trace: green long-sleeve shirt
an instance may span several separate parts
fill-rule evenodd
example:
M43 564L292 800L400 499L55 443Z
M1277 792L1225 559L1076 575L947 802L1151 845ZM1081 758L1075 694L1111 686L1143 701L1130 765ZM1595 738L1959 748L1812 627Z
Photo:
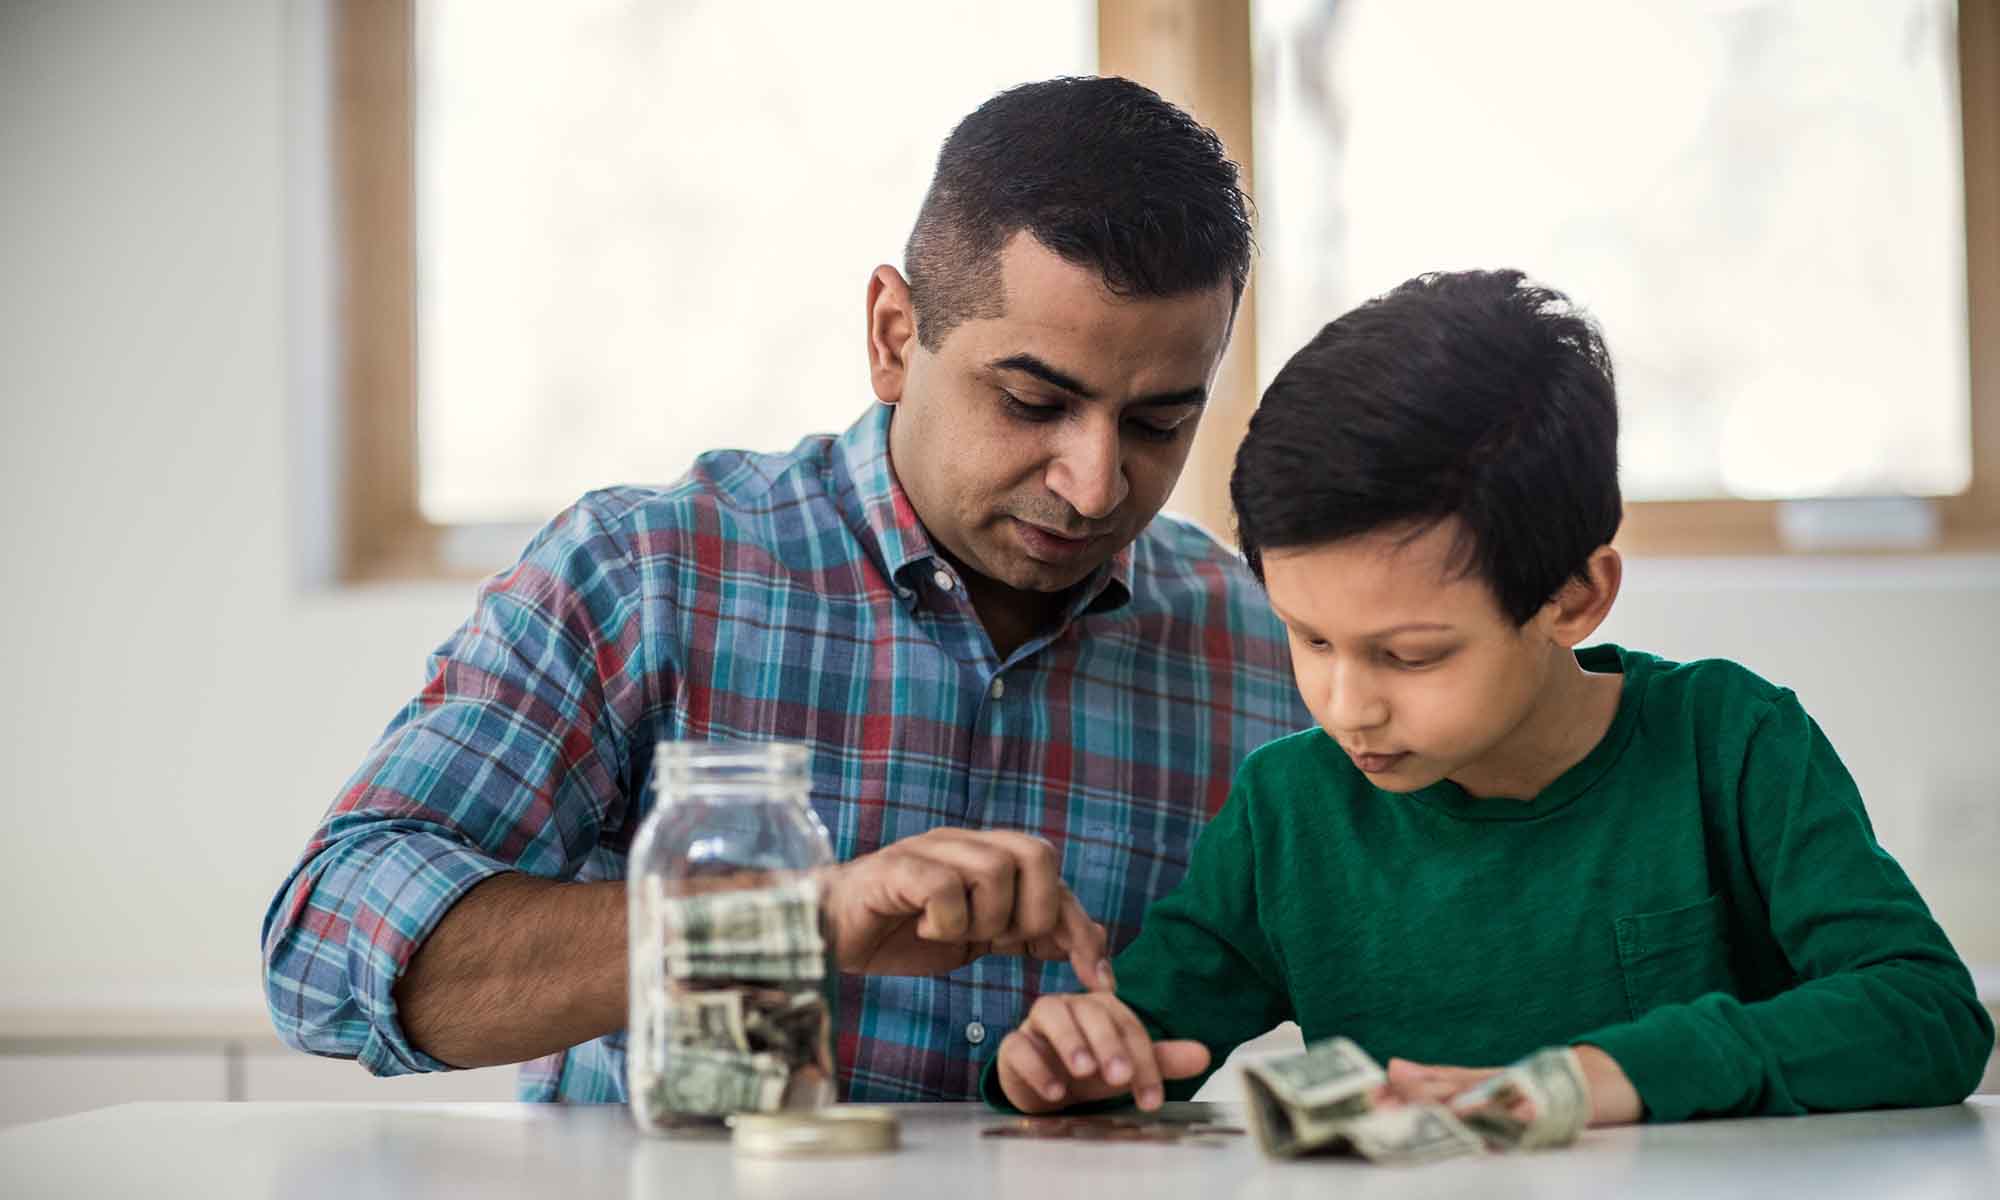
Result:
M1957 1103L1977 1085L1994 1033L1966 970L1899 865L1877 843L1851 776L1793 695L1724 660L1674 664L1609 645L1578 652L1585 669L1625 674L1620 708L1601 744L1531 801L1471 797L1448 781L1402 796L1374 788L1326 735L1314 729L1263 747L1244 763L1226 806L1201 837L1182 885L1149 910L1140 935L1115 962L1120 994L1161 1036L1199 1039L1220 1062L1236 1044L1294 1018L1308 1040L1346 1034L1376 1056L1465 1065L1502 1065L1544 1045L1590 1042L1625 1069L1652 1119ZM1186 1098L1201 1080L1170 1085L1169 1096Z

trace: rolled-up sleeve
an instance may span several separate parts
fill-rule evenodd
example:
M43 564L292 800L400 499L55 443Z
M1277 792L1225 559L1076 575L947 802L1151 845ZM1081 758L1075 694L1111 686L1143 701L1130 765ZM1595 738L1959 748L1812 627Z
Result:
M281 1039L310 1053L355 1059L379 1076L449 1069L410 1044L397 1017L394 989L415 953L449 908L477 883L504 871L574 879L606 829L619 825L643 762L633 743L664 668L657 642L648 640L646 609L631 556L588 496L540 531L516 566L482 586L474 614L431 658L425 688L395 719L333 804L266 912L262 933L266 1000Z

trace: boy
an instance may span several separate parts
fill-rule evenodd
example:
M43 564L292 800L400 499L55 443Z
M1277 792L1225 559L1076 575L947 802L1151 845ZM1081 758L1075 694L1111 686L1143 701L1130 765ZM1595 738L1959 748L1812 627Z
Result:
M1298 685L1319 726L1265 746L1247 760L1177 890L1150 908L1140 935L1116 962L1117 992L1043 997L1004 1043L984 1082L986 1097L1032 1113L1132 1094L1142 1109L1189 1095L1236 1044L1294 1018L1310 1042L1340 1033L1389 1064L1389 1091L1410 1100L1448 1101L1491 1072L1421 1063L1505 1064L1550 1044L1576 1047L1595 1124L1958 1102L1976 1086L1994 1035L1965 969L1898 864L1876 843L1854 782L1793 695L1724 660L1676 664L1611 645L1575 649L1605 619L1620 586L1617 424L1611 364L1594 324L1514 271L1421 276L1334 321L1292 359L1269 387L1238 455L1231 486L1243 550L1287 629Z

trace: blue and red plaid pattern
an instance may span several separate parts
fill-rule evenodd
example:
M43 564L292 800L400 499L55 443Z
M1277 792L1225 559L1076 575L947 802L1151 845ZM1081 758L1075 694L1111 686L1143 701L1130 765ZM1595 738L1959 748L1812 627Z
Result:
M1033 832L1060 850L1064 879L1120 949L1136 935L1146 906L1180 880L1199 830L1225 799L1235 768L1253 747L1312 723L1295 692L1283 634L1242 562L1192 525L1164 516L1084 585L1059 627L997 660L955 571L934 549L893 477L886 450L891 409L876 407L841 437L810 437L787 455L713 452L670 488L619 488L589 494L539 532L515 567L483 584L473 616L430 658L428 684L393 721L331 808L264 917L267 1004L284 1041L316 1054L355 1058L377 1075L446 1069L407 1041L391 993L415 950L452 903L479 881L509 869L562 880L622 879L629 843L652 804L649 773L657 740L795 739L810 744L812 801L843 861L939 826ZM1076 988L1071 967L993 956L941 978L842 978L836 1031L843 1096L875 1101L975 1099L982 1065L1040 992ZM524 1065L519 1094L526 1100L621 1101L626 1097L622 1032Z

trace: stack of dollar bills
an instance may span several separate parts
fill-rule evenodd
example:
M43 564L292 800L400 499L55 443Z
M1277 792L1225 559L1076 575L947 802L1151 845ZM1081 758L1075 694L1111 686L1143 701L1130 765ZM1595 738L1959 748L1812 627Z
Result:
M1272 1157L1293 1157L1315 1153L1354 1154L1379 1163L1417 1163L1460 1155L1564 1145L1574 1140L1589 1118L1589 1096L1574 1052L1565 1046L1538 1051L1445 1104L1386 1102L1379 1097L1387 1075L1355 1042L1337 1036L1293 1051L1252 1060L1243 1066L1248 1115L1261 1148Z
M630 1072L635 1097L653 1122L666 1125L678 1117L709 1117L816 1107L832 1100L834 1079L828 1004L820 986L827 973L827 948L821 930L817 881L806 877L758 887L668 895L660 879L643 878L632 966L635 973Z

